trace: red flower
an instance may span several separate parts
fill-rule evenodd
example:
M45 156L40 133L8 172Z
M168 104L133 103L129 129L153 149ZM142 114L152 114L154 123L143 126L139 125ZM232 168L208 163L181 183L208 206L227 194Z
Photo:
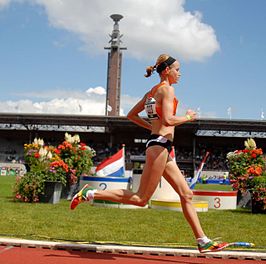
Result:
M39 157L40 159L40 154L39 153L35 153L34 156L34 157L38 159Z
M251 156L252 158L256 158L258 156L254 153L252 153Z
M58 146L58 148L59 150L64 149L65 149L65 146L61 144Z
M15 197L16 197L16 199L20 200L22 197L18 192Z
M60 149L56 149L58 148L54 149L54 153L58 154L58 156L61 152Z

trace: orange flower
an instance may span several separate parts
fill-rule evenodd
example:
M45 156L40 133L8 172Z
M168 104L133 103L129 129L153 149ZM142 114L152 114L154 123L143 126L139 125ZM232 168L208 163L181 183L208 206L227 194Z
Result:
M262 173L262 169L259 165L258 167L256 167L255 171L256 175L261 175Z
M263 153L262 149L260 147L259 149L255 149L254 152L258 155L262 155Z
M60 167L66 172L70 171L69 170L68 165L62 160L56 160L58 161L54 161L49 165L52 167L56 168Z
M262 170L261 166L252 166L250 167L249 167L247 171L250 175L254 175L258 176L262 174Z
M64 141L63 144L65 147L66 148L72 149L73 148L72 144L66 141Z

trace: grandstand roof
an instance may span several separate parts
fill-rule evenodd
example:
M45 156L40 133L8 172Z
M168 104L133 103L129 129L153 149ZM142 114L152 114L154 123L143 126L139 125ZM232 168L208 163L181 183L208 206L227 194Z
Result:
M6 113L0 113L0 124L6 124L10 126L10 128L15 124L19 124L24 126L43 125L54 125L61 126L59 125L80 126L94 126L107 127L111 128L115 126L136 126L124 116L116 117L104 116L82 115L69 115L47 114L28 114ZM200 120L182 125L182 128L189 128L195 130L226 130L243 131L247 131L266 132L266 121L250 120L235 120L213 119L200 119Z

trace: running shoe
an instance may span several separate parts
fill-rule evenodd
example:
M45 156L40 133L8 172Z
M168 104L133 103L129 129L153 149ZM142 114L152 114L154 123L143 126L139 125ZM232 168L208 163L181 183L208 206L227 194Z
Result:
M223 242L219 243L214 241L211 241L209 242L204 245L202 245L198 244L198 248L201 254L202 253L211 252L220 251L225 248L229 246L229 243L225 242Z
M97 190L91 187L87 184L85 184L83 188L72 198L70 205L70 209L73 210L81 203L86 201L93 202L93 195L90 195L88 198L87 196L87 192L90 191L95 191Z

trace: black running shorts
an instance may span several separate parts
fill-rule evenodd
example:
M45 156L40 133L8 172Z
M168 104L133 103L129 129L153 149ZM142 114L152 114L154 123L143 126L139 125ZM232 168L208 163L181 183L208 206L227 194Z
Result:
M163 147L167 149L170 154L172 147L172 141L171 141L164 137L160 135L152 134L151 134L146 144L146 149L151 146L158 145Z

